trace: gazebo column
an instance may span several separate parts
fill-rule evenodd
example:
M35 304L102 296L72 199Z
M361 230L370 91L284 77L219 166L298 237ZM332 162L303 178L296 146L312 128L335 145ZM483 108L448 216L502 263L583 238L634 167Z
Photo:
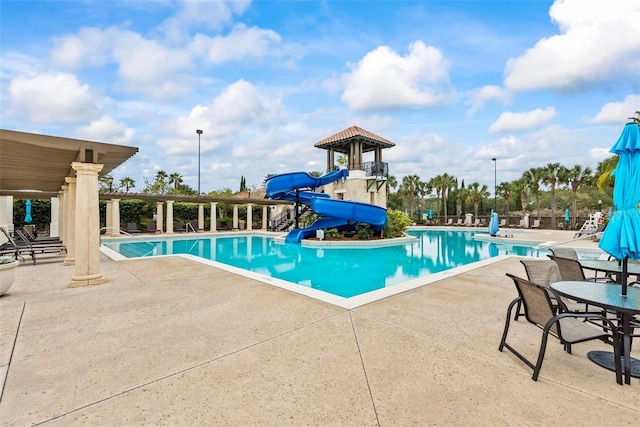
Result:
M74 265L75 261L75 252L76 216L76 178L66 177L65 181L68 185L68 189L66 209L66 214L67 218L66 225L66 239L65 244L67 251L67 255L63 263L65 265Z
M50 214L51 218L49 230L49 237L59 237L59 197L51 197L50 202Z
M159 200L156 204L156 231L159 231L161 234L164 230L163 202Z
M0 196L0 226L4 227L8 232L12 232L14 228L13 219L13 196ZM4 243L6 238L2 233L1 242Z
M121 235L120 228L120 210L119 205L120 199L112 199L112 224L110 229L111 233L110 235L115 237Z
M252 216L252 210L253 204L249 203L247 206L247 225L246 229L249 231L253 229L252 225L253 221Z
M66 244L67 238L67 234L68 214L67 210L68 200L68 186L62 185L59 193L61 202L60 205L60 219L61 217L60 226L60 237L62 242Z
M204 230L204 204L199 202L198 207L198 232L203 232Z
M212 232L216 232L217 230L217 204L216 202L212 202L210 203L211 207L210 228L211 233Z
M267 205L263 205L262 218L262 225L261 230L267 231L267 223L268 219L267 217L268 211L268 207Z
M235 230L239 229L238 222L238 205L233 205L233 221L232 226L234 230Z
M166 228L166 234L170 234L174 232L173 227L173 205L174 201L166 201L167 205L167 209Z
M105 231L105 235L110 236L111 236L111 227L113 227L113 214L112 207L113 201L110 199L106 201L105 223L106 230Z
M75 287L100 284L105 282L100 271L100 250L99 213L98 174L103 168L103 164L73 162L71 166L76 172L75 192L77 196L75 204L75 247L76 251L75 262L75 271L70 286Z

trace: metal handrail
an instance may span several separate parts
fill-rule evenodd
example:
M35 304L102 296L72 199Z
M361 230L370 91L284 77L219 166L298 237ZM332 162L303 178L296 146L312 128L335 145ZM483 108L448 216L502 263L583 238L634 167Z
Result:
M540 251L538 250L548 249L569 243L581 240L590 239L594 237L601 237L603 234L603 232L597 232L577 237L566 241L556 242L552 244L546 245L538 245L532 248L529 255L533 256L534 251Z
M155 248L155 244L147 240L141 238L135 235L129 233L116 227L101 227L98 232L109 230L119 230L120 233L139 240L150 245ZM102 235L100 233L100 244L102 240Z
M194 233L197 233L197 231L190 222L187 222L186 227L186 232L188 233L190 228Z

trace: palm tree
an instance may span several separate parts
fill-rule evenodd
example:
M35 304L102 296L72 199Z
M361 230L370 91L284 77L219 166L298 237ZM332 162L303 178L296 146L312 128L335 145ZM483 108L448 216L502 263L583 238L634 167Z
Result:
M520 194L520 202L523 216L526 214L528 205L528 188L523 178L516 180L511 183L511 189L514 194Z
M634 116L627 118L640 126L640 111L635 111Z
M588 186L593 184L593 177L591 169L588 166L583 169L580 165L576 165L572 168L567 170L566 175L567 182L572 191L572 211L571 226L575 228L576 222L577 211L576 207L577 191L580 186Z
M176 172L169 175L168 180L169 184L173 184L175 190L176 189L177 189L180 184L182 184L183 180L182 175Z
M556 209L555 196L556 188L559 183L563 183L567 170L566 168L558 163L549 163L543 168L542 173L543 174L542 181L545 185L549 186L551 195L551 228L556 229Z
M396 177L392 175L390 175L387 177L386 184L387 194L389 194L389 190L390 188L395 189L398 185Z
M447 195L450 188L455 185L455 178L445 173L442 175L441 182L441 193L443 198L444 208L444 221L447 222Z
M135 182L132 178L128 177L123 177L120 181L120 186L125 188L125 192L127 192L128 193L131 188L135 187Z
M417 191L420 197L420 206L422 206L422 209L421 216L422 218L422 213L424 210L424 199L426 195L431 194L432 190L432 189L427 182L419 181L417 187Z
M441 193L441 189L442 177L443 176L439 175L438 176L431 178L431 179L428 183L436 192L436 209L437 215L440 215L440 209L441 199L440 197Z
M474 214L476 218L478 215L478 209L480 202L483 198L489 197L490 194L488 190L486 185L482 185L482 188L478 182L474 182L467 187L467 192L469 199L474 205Z
M413 215L415 214L415 208L414 208L417 191L420 180L419 176L415 175L408 175L403 178L401 186L404 195L410 202L410 214Z
M506 218L507 224L509 223L510 213L509 201L511 196L511 185L506 182L501 182L496 188L497 195L501 197L505 201L506 211Z
M598 164L596 175L597 176L596 183L597 188L602 192L610 192L613 187L614 181L612 174L617 166L619 156L615 155L607 158Z
M536 203L537 217L538 221L541 221L541 215L539 199L540 185L542 178L543 172L541 168L531 168L523 173L522 178L526 186L529 190L535 197Z

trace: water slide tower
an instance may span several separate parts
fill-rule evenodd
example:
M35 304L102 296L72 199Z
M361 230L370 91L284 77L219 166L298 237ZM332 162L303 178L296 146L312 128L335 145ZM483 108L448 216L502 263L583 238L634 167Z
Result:
M386 208L387 204L387 190L386 183L389 173L388 164L382 161L382 149L394 147L394 143L373 133L356 126L352 126L318 142L314 146L321 149L327 150L327 164L326 169L327 173L338 168L336 153L343 155L347 158L347 166L349 175L345 182L338 181L325 185L324 191L332 197L345 200L350 200L373 204ZM362 156L366 153L373 153L372 161L364 161Z

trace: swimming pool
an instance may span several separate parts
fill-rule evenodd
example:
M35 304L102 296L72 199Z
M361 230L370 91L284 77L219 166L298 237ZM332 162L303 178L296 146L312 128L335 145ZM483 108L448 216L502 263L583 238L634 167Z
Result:
M174 254L188 254L225 264L261 275L278 279L345 298L349 298L480 261L504 255L515 255L526 256L531 254L531 246L512 244L499 244L473 240L473 232L449 230L410 230L406 233L417 238L409 243L393 246L369 248L346 247L332 248L317 248L279 242L271 236L257 235L200 236L192 238L182 235L180 239L154 239L149 242L139 241L104 241L103 245L128 258Z

